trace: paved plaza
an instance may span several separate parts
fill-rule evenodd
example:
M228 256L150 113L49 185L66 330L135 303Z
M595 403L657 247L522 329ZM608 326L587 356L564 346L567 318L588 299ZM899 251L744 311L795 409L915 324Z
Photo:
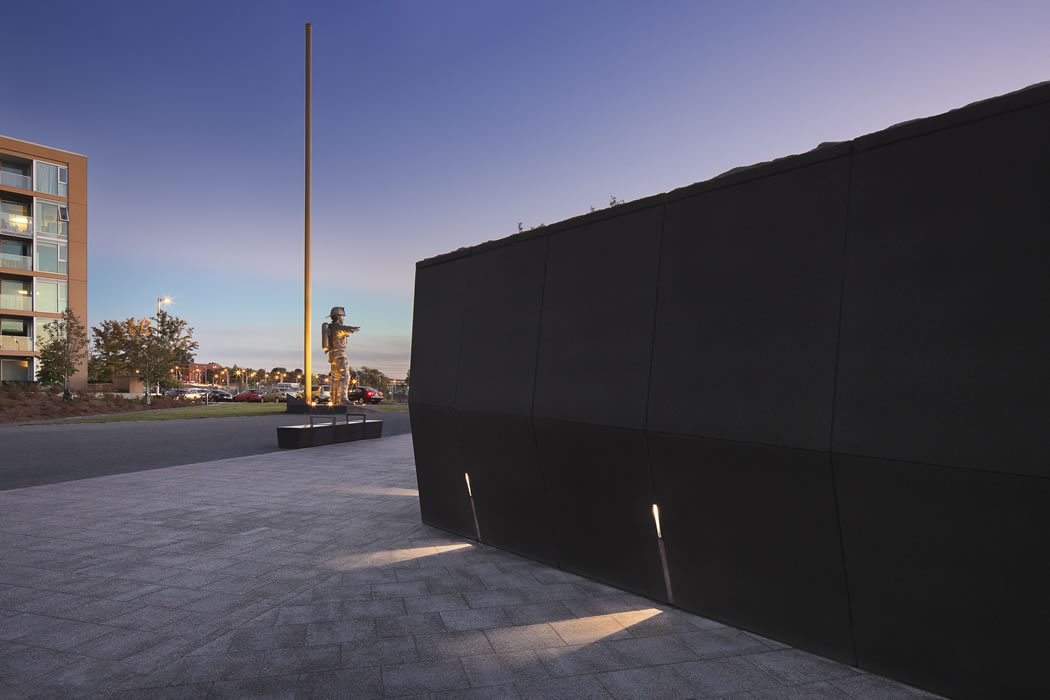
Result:
M905 698L934 697L893 682L423 525L420 521L410 434L377 440L233 458L0 492L0 697L237 698L707 698Z

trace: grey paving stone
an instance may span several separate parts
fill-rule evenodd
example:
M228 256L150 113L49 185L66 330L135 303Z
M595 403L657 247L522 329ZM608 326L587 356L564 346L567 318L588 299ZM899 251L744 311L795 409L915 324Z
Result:
M529 602L539 602L569 600L581 597L583 595L573 584L567 583L555 583L551 584L521 587L519 591L525 600Z
M568 698L575 700L611 700L611 696L594 676L585 675L568 678L560 678L538 679L518 683L517 686L523 700L562 700Z
M485 608L494 607L511 606L525 603L527 601L523 594L517 589L504 589L502 590L476 591L466 592L462 594L467 603L470 608Z
M652 608L647 608L613 615L614 619L630 631L633 636L640 637L691 633L698 629L686 618L674 611L663 611Z
M716 696L755 690L778 688L782 685L776 678L753 665L745 657L732 657L688 662L676 664L672 667L688 680L702 696Z
M942 697L889 679L871 674L861 674L853 676L831 680L829 684L845 692L852 698L859 700L926 700Z
M204 700L209 696L213 683L208 682L197 684L187 684L170 687L155 687L121 691L106 696L118 700L157 700L157 698L164 698L164 700Z
M99 664L94 659L81 658L72 663L50 671L32 681L31 686L33 695L45 698L54 698L83 696L88 694L103 695L119 686L122 681L136 672L134 668L122 663Z
M370 618L399 616L406 614L405 606L401 599L383 599L381 600L359 601L346 601L342 603L342 614L345 619Z
M549 624L530 625L491 629L484 631L496 653L504 653L564 646L565 643Z
M427 660L457 658L471 655L490 654L494 651L488 639L482 631L467 631L449 632L438 634L422 635L415 637L415 645L420 660Z
M441 633L446 631L446 627L439 613L421 613L419 614L390 617L379 617L375 619L375 629L377 638Z
M551 601L549 602L529 603L521 605L507 606L503 608L508 618L516 625L534 624L576 619L576 615L560 601Z
M756 700L853 700L853 696L842 691L827 682L821 682L751 691L749 695Z
M533 650L501 654L490 654L465 657L461 660L471 686L484 686L497 685L550 677L550 673Z
M403 598L403 603L408 614L414 614L432 612L439 612L465 609L469 607L461 594L457 593L447 593Z
M679 641L672 637L662 636L608 641L604 643L632 667L655 665L694 660L698 658L695 653Z
M298 690L295 700L328 700L336 698L361 699L385 697L381 668L355 668L302 674L299 678Z
M70 649L73 653L109 661L118 661L139 653L166 641L169 638L150 632L114 628L111 632L75 646Z
M459 659L440 660L391 665L382 667L384 689L387 695L407 695L413 693L426 693L468 687L469 682Z
M29 613L21 613L14 610L8 615L0 620L0 640L13 641L25 635L46 630L62 623L64 619L48 616Z
M512 683L503 685L451 690L430 694L429 700L521 700L522 696Z
M45 626L17 638L17 643L57 650L67 650L78 645L103 636L114 631L115 627L71 620L62 620L58 624Z
M426 581L422 580L405 582L373 584L371 587L372 591L372 597L376 599L393 598L402 598L408 596L418 596L427 595L429 592Z
M656 666L619 671L614 671L598 674L597 678L609 694L618 699L632 700L643 698L678 700L697 696L696 689L681 675L675 672L673 666Z
M800 650L790 649L748 655L749 661L787 685L813 682L853 676L859 673L856 669Z
M633 638L631 634L618 622L611 616L599 616L587 618L557 621L549 623L569 646L621 639Z
M631 665L617 654L606 644L599 643L537 650L537 656L553 676L572 676L626 669Z
M0 656L0 678L5 683L15 683L23 681L29 681L48 673L52 673L65 666L81 661L83 657L74 654L47 649L10 643L9 649Z
M312 623L307 626L306 644L310 646L333 644L338 644L366 639L371 640L376 639L374 619L368 618Z
M377 666L416 662L421 658L417 650L415 640L410 637L394 637L381 639L364 638L343 643L341 647L341 666L348 667Z
M512 626L511 621L501 608L483 608L475 609L445 611L440 613L447 629L452 631L479 630Z
M458 575L453 572L446 576L425 579L428 585L428 589L432 594L445 593L458 593L482 591L488 590L484 583L478 577L471 575Z
M208 698L236 698L240 700L295 700L300 687L299 674L285 676L229 681L222 681L212 684Z
M595 597L584 597L563 601L563 604L579 617L591 617L620 614L634 611L635 607L626 602L621 595L603 595Z
M158 630L166 627L193 614L192 611L153 606L143 606L129 613L104 620L104 625L148 631Z
M319 622L340 621L343 617L343 608L340 602L327 602L308 605L280 606L276 621L276 625L302 624Z
M676 635L676 638L692 650L701 658L715 658L743 654L764 652L769 650L763 643L742 631L727 627L708 630L700 630L689 633Z
M339 668L341 664L341 648L337 643L333 645L275 649L262 652L255 652L256 656L261 659L258 673L262 676L273 675L284 675L294 673L308 673L317 671L334 670Z
M283 648L296 648L305 646L307 641L307 625L282 625L274 627L243 628L233 633L227 650L233 652L239 652Z

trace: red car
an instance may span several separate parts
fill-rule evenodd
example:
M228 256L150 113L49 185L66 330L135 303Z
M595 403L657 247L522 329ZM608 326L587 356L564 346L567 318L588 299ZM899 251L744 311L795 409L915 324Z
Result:
M263 402L263 396L259 391L252 389L234 395L233 400L239 402Z

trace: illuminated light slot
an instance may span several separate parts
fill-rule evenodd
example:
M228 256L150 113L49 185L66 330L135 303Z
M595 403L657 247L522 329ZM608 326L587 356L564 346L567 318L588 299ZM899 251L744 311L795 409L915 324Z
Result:
M477 541L481 543L480 527L478 519L470 480L469 473L464 473L465 480L467 488L468 496L470 502L475 528Z
M658 548L662 567L667 598L669 603L674 604L671 581L665 546L662 534L662 529L658 504L653 503L652 510L656 531Z

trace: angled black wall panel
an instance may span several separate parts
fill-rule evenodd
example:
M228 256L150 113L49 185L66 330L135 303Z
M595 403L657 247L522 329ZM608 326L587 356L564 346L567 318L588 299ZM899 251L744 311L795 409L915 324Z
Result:
M860 666L957 698L1045 698L1049 687L1045 671L1046 628L1050 627L1050 607L1046 601L1050 562L1047 534L1050 530L1050 480L975 470L838 456L834 457Z
M458 408L504 415L531 416L547 244L547 238L537 238L508 245L477 251L463 263L465 279L464 312L456 394Z
M871 147L856 154L852 189L834 450L867 456L1050 476L1050 370L1046 369L1050 350L1050 168L1050 106L1046 103L973 121L966 121L901 141L871 138Z
M849 663L855 664L829 454L743 443L649 433L649 444L675 605Z
M475 539L476 531L464 476L466 469L455 410L449 407L415 403L410 406L412 431L421 514L423 522Z
M534 412L537 417L634 428L644 427L657 275L662 207L649 207L555 234L550 238Z
M467 259L460 257L440 263L417 265L413 320L412 365L410 408L421 512L424 522L470 537L475 537L475 528L465 485L463 451L454 407L463 319L464 287L463 267Z
M458 416L466 469L470 474L482 541L544 561L552 561L555 530L548 515L549 503L536 452L531 416L547 243L547 239L542 237L503 246L491 246L475 252L465 267L467 288L457 393Z
M463 323L465 267L470 258L461 257L438 263L417 265L413 313L410 402L454 407Z
M549 242L534 409L535 429L552 504L551 515L556 531L560 566L657 598L663 598L662 572L651 517L651 485L643 433L657 280L662 207L654 206L630 208L591 224L557 232Z
M552 505L551 516L556 528L558 561L561 567L659 600L667 600L652 510L652 486L647 467L647 454L643 431L536 419L536 432Z
M830 433L842 254L849 161L837 148L835 158L667 203L648 426L649 430L827 450Z
M458 419L464 452L464 470L469 471L482 542L506 549L547 563L556 563L556 543L560 535L560 527L551 514L553 506L542 460L538 458L531 417L490 414L469 410L460 410Z

